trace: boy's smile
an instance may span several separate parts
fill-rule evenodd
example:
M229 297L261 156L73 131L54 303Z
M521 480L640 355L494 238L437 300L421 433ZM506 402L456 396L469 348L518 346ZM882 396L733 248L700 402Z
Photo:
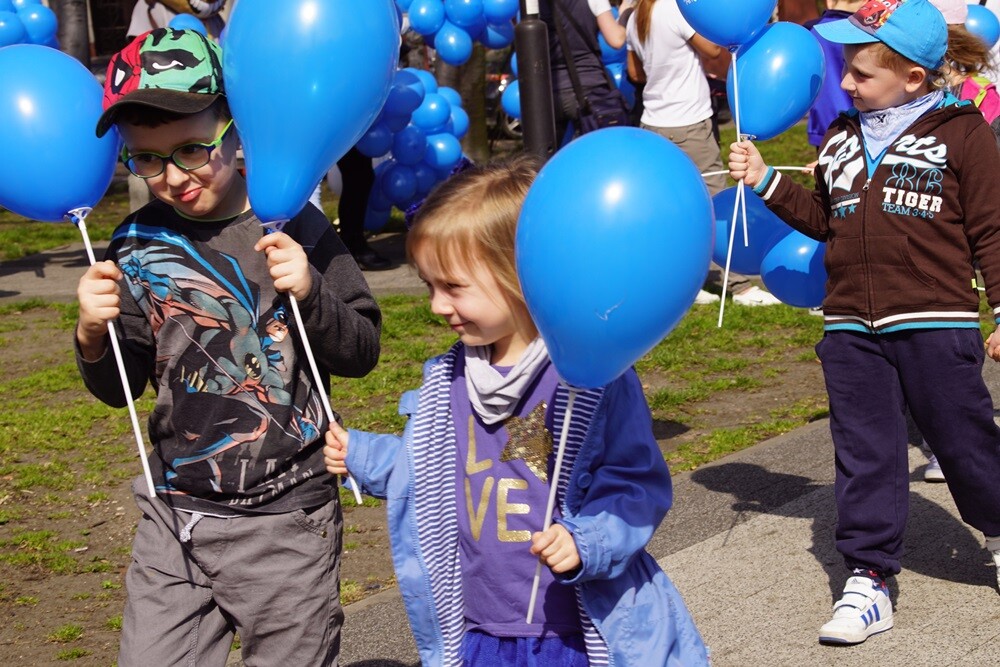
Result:
M163 173L145 180L153 195L173 207L184 216L197 219L217 220L233 217L249 209L245 182L236 169L236 154L238 140L235 132L230 131L223 138L218 148L212 151L207 165L189 171L182 169L171 160L166 159ZM146 127L120 122L119 128L129 155L142 152L170 155L178 147L194 143L210 144L224 129L229 119L219 118L213 108L154 127Z

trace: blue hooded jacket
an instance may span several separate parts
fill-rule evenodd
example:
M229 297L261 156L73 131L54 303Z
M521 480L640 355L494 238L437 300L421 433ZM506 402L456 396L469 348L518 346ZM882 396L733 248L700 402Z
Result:
M670 474L651 431L651 417L636 372L630 370L603 389L576 392L558 490L562 514L560 521L575 538L582 565L570 578L556 578L576 588L590 665L695 667L708 664L707 651L677 589L644 548L673 502ZM461 665L464 618L458 538L456 479L457 451L449 394L457 355L465 353L460 343L444 355L426 362L422 389L402 395L399 410L410 418L402 436L380 435L351 430L346 464L365 494L387 499L388 524L397 579L423 665ZM553 400L555 433L561 431L570 391L560 385Z

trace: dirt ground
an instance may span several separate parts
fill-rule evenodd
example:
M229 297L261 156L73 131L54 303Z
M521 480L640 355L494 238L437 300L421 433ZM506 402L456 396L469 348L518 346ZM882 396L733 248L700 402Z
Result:
M97 486L81 482L75 488L53 493L19 490L10 483L11 477L0 474L0 556L31 548L11 537L27 531L52 531L54 540L72 542L67 551L77 564L69 573L59 574L42 565L16 565L0 558L0 663L23 665L114 665L124 598L124 575L130 559L130 541L138 514L130 495L128 475L140 473L138 458L128 454L136 448L130 432L120 438L119 483ZM770 408L812 398L822 404L824 391L818 362L790 356L778 365L777 379L753 390L729 391L693 408L707 428L692 428L669 422L656 422L655 431L665 453L704 434L709 427L740 426L748 416L766 414ZM345 509L345 549L342 568L343 596L348 603L394 585L383 507L354 507ZM11 318L24 334L4 336L0 351L7 381L41 368L73 362L69 332L56 326L52 310L35 310L3 318L6 331ZM0 470L9 463L8 454L0 450ZM652 389L660 383L657 378L643 378ZM87 395L81 383L79 395ZM120 419L129 420L124 409Z

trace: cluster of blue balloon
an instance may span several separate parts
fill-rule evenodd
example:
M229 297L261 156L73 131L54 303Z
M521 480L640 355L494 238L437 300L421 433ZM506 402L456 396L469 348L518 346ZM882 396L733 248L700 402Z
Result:
M514 36L513 20L519 11L519 0L394 0L400 11L408 12L411 29L424 36L437 52L439 58L449 64L457 66L466 62L471 55L474 41L478 41L488 48L497 49L505 47L512 43Z
M993 11L982 5L971 2L968 6L968 15L965 24L965 28L971 33L977 36L981 39L991 48L1000 40L1000 21Z
M732 271L747 275L759 275L767 288L784 303L794 306L812 308L821 305L824 294L827 274L823 265L825 245L794 230L768 209L760 198L750 194L746 199L747 237L748 242L745 246L740 238L733 244L729 265ZM715 215L715 240L712 254L713 262L726 267L730 236L734 229L734 213L737 188L732 187L718 193L712 198Z
M33 44L59 48L56 35L57 29L57 19L55 13L38 0L0 0L0 47L18 44Z
M390 157L378 163L375 169L375 182L370 194L365 219L365 228L375 232L388 222L393 205L401 209L426 196L434 185L445 178L462 157L461 139L468 131L469 117L462 107L460 94L452 88L438 85L433 75L425 70L406 68L396 72L387 100L376 120L357 143L357 150L371 158Z
M635 104L635 88L627 76L626 66L627 50L625 46L615 49L610 46L600 33L598 39L601 51L601 59L613 81L622 94L628 108L632 109ZM514 79L501 93L501 105L506 113L515 118L520 118L520 94L518 81ZM512 73L517 77L516 55L511 59ZM618 8L613 6L612 11L616 19L618 15Z

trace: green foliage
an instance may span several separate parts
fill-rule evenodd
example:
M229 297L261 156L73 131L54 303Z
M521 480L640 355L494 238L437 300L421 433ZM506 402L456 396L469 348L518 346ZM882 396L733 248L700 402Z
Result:
M67 643L79 639L83 634L83 627L73 624L68 624L59 628L47 636L49 641L63 643Z

